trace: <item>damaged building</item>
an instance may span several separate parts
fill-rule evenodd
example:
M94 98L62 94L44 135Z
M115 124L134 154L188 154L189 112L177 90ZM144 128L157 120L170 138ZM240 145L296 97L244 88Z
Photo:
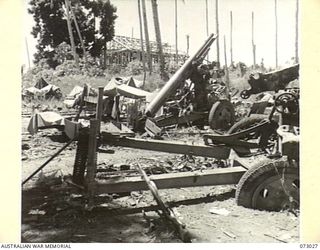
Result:
M113 40L107 43L107 65L114 64L125 66L130 62L135 60L142 61L141 40L136 38L133 38L125 36L114 36ZM167 43L162 43L164 57L166 62L170 62L175 60L175 48ZM159 60L159 56L158 52L157 43L151 40L150 45L150 50L151 56L153 63L157 63ZM183 63L188 57L187 53L178 50L178 63ZM146 48L146 43L147 42L143 41L144 48Z

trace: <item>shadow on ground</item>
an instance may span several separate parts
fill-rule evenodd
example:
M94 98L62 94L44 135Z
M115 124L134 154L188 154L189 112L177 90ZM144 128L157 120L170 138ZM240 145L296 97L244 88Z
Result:
M158 207L155 205L148 205L140 207L96 207L89 211L84 208L86 202L84 198L71 198L72 196L68 190L53 190L46 186L25 190L22 192L22 218L21 241L25 243L46 242L81 242L85 243L94 242L114 243L119 242L181 242L171 227L161 219L155 211ZM230 191L219 195L208 195L204 197L167 202L172 207L178 207L182 205L191 205L226 200L234 196L234 191ZM112 201L114 206L115 201Z

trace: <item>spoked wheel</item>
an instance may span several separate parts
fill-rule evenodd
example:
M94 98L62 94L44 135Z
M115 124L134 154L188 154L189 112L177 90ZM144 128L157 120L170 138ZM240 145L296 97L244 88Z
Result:
M262 164L261 163L248 170L242 177L237 187L236 196L236 200L237 204L246 207L260 210L277 211L288 209L299 209L299 168L296 166L291 166L288 161L281 159L274 161L269 161Z
M210 111L209 116L209 120L208 118L210 128L213 129L227 129L231 127L234 123L235 119L235 113L233 105L228 101L226 100L220 100L213 104Z

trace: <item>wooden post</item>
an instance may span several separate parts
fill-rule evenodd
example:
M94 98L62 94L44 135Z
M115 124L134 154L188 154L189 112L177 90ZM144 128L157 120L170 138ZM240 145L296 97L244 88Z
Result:
M230 11L230 59L232 65L233 63L233 18L232 11Z
M91 119L90 122L89 138L88 149L87 171L86 178L88 195L89 203L89 208L92 204L95 193L95 189L96 185L95 180L96 171L97 157L96 146L97 148L97 133L99 125L99 120L97 119Z
M218 36L216 40L217 50L217 59L218 65L220 68L219 64L220 66L220 56L219 41L219 24L218 9L218 0L216 0L216 30L217 36Z
M98 90L98 98L96 110L96 118L98 121L98 133L100 132L101 122L101 120L103 112L103 92L104 88L103 87L99 87Z
M252 12L252 43L253 59L253 69L257 68L256 67L256 46L254 42L254 12Z
M277 10L277 0L275 0L275 54L276 64L276 68L278 68L278 25Z
M226 47L226 43L225 34L224 36L224 52L225 68L226 84L227 89L227 93L229 93L229 73L227 59Z
M143 67L144 76L143 79L143 83L142 87L143 87L145 83L146 71L145 54L143 40L143 31L142 22L141 9L140 0L138 0L138 9L139 21L140 35L141 51L141 56Z
M295 42L295 62L298 63L299 63L299 48L298 37L299 21L299 0L296 0L296 25L295 29L296 27Z
M75 62L77 67L79 67L79 60L76 52L74 40L71 24L70 18L69 7L68 0L65 0L66 16L67 20L67 24L70 40L72 50Z

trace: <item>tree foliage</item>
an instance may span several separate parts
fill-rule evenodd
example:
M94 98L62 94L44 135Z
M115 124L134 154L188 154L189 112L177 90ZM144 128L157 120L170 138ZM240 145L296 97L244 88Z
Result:
M37 52L35 55L35 63L39 62L42 59L46 59L47 63L52 67L56 67L61 61L58 60L57 53L58 46L62 43L66 43L70 45L70 41L68 33L65 4L65 0L32 0L29 2L30 6L28 10L33 16L35 23L31 33L34 37L38 39ZM100 0L96 1L88 0L69 0L74 14L76 18L86 49L92 56L97 57L101 54L106 42L111 40L114 35L114 24L117 17L116 14L116 8L110 2L110 0ZM72 22L72 30L78 55L82 56L81 44L73 20ZM96 19L100 21L100 27L98 31L95 30Z

